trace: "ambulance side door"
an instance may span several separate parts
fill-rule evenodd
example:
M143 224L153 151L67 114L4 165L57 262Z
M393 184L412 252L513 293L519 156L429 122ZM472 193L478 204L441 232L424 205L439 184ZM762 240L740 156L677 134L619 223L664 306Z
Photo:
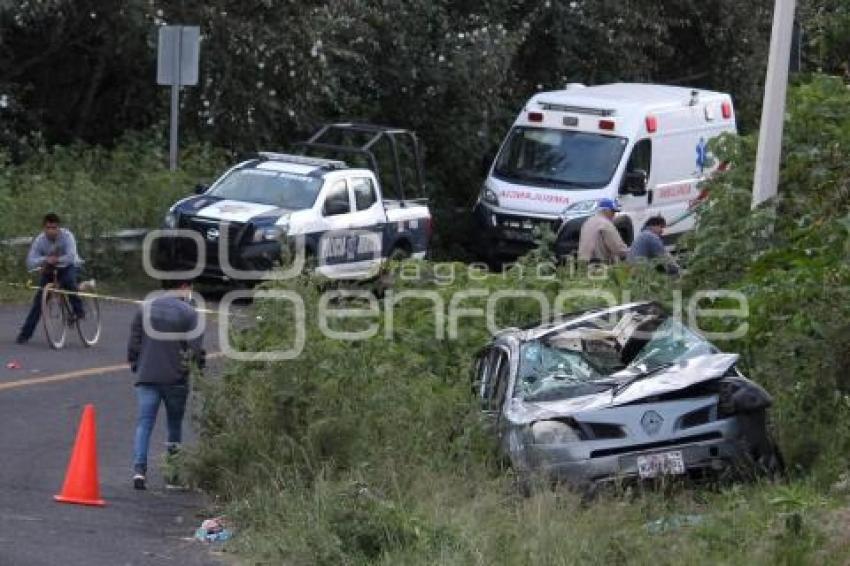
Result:
M632 219L632 239L639 232L646 220L650 216L653 194L651 190L653 173L652 168L652 155L653 149L652 140L648 138L637 140L632 147L621 181L619 192L619 199L624 212Z
M709 137L705 130L683 127L658 136L654 140L654 154L655 173L650 187L649 216L659 215L664 217L667 223L667 227L664 232L666 240L671 241L694 226L694 216L688 212L699 195L699 185L705 174L708 163L707 144Z

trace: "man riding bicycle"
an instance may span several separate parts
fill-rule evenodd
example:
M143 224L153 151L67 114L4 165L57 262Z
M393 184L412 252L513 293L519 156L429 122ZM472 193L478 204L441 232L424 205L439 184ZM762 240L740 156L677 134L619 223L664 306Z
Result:
M26 259L27 270L32 271L40 269L40 277L37 290L31 308L18 336L16 342L21 345L30 339L41 316L41 300L44 286L55 278L61 288L76 293L78 289L77 284L77 271L83 261L78 254L74 236L68 229L60 227L60 220L57 214L49 213L44 216L42 233L34 238ZM69 298L74 314L78 318L84 318L83 304L78 295L72 293Z

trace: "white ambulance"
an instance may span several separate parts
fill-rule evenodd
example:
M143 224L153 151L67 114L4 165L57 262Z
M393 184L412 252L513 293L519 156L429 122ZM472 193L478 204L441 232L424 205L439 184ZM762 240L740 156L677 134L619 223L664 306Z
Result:
M661 215L668 221L667 239L671 240L692 228L694 219L686 213L702 196L699 183L719 165L706 148L709 140L725 132L736 133L733 105L729 94L682 87L624 83L594 86L570 85L564 90L538 93L527 102L501 146L489 170L474 210L480 236L479 248L489 260L516 257L533 248L539 225L547 224L558 233L558 253L567 254L576 248L580 225L594 211L596 202L602 198L619 199L622 209L615 223L628 244L650 216Z

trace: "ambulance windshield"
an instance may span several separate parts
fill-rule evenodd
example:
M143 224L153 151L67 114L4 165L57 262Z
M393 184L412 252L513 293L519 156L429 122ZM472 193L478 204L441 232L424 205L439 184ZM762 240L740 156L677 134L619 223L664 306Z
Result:
M496 161L494 173L497 177L510 182L553 188L574 189L598 189L610 184L628 141L624 138L584 132L517 126L511 132Z

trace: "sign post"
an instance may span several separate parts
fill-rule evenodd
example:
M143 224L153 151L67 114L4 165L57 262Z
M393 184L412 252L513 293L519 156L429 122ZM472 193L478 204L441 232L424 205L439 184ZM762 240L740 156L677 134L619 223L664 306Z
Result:
M172 25L159 27L157 69L157 84L171 86L169 164L172 171L177 170L179 140L178 136L179 126L179 92L181 86L192 86L197 84L198 78L199 54L200 31L198 26L188 26Z

